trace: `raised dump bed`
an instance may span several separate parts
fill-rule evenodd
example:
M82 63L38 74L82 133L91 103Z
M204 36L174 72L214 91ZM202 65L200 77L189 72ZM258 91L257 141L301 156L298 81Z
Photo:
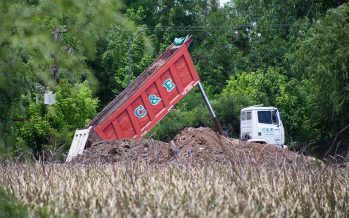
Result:
M93 137L97 136L105 141L128 138L141 138L157 124L170 110L176 103L180 100L200 81L188 51L192 38L188 37L182 45L178 46L171 44L168 48L155 62L138 77L97 115L89 124L92 128L92 133Z

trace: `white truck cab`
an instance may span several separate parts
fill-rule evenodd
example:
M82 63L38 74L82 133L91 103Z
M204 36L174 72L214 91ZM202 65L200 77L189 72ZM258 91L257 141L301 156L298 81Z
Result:
M274 107L265 107L261 105L256 105L241 109L240 120L240 128L241 132L240 136L241 140L245 140L255 142L271 144L278 147L284 147L285 139L285 134L283 125L280 116L279 110Z

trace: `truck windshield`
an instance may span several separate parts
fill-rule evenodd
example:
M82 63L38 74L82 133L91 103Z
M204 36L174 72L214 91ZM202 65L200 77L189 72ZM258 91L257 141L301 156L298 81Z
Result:
M258 119L259 123L272 124L272 119L270 111L258 111Z
M279 124L278 119L276 112L277 111L258 111L258 121L259 123L270 124L274 124L278 125Z

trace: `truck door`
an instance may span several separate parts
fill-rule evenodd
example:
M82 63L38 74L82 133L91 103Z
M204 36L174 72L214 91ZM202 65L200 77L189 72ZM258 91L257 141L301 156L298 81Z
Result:
M241 111L240 120L240 129L241 133L240 134L240 138L243 140L247 140L252 138L253 137L252 133L253 129L252 116L252 112L250 111Z
M265 111L257 111L258 121L257 129L258 133L258 138L263 139L269 144L272 144L280 146L282 145L281 138L280 122L277 114L277 110L269 110Z

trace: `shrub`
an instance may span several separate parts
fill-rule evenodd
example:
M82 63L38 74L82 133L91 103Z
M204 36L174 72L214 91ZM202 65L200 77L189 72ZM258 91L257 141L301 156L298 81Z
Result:
M198 93L193 90L177 105L175 107L163 120L158 123L148 135L159 140L168 141L172 139L178 132L186 127L190 127L209 126L210 124L210 117L205 105L203 103L202 98L199 93Z
M22 97L24 107L25 107L25 122L16 123L14 126L15 137L17 142L17 148L21 148L14 151L17 153L23 151L23 147L28 146L36 156L41 154L42 151L47 150L55 150L59 147L62 147L63 152L68 148L73 137L75 130L78 128L84 127L95 114L98 102L98 100L92 97L92 92L87 82L76 84L70 84L66 82L63 82L57 86L56 93L56 103L52 106L47 106L42 103L36 104L34 100L29 98L28 95Z

